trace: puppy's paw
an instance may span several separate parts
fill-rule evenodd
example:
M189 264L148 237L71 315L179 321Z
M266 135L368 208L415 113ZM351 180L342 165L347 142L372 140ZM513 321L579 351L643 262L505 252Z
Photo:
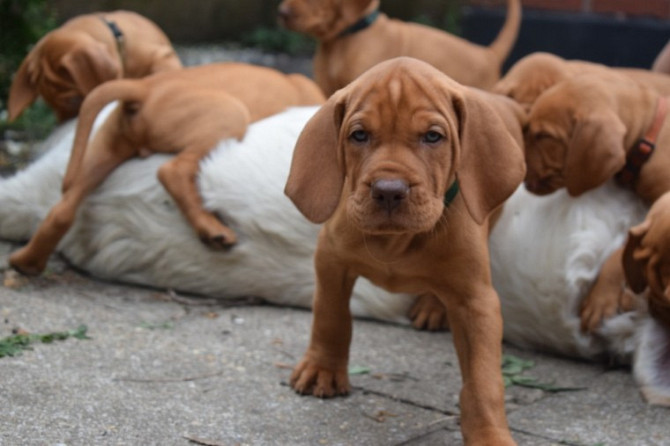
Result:
M419 330L438 331L449 330L446 308L438 298L431 294L424 294L417 297L414 303L409 310L408 315L414 327Z
M198 231L201 242L211 249L216 250L228 250L237 243L237 237L234 231L226 226L219 223L212 227L204 228Z
M32 276L40 275L46 267L48 259L35 258L26 247L24 247L10 255L8 261L10 266L23 275Z
M349 394L350 390L348 375L346 367L338 368L334 370L321 366L308 358L304 358L295 368L291 376L290 383L291 387L298 393L304 395L312 395L319 398L327 398Z
M591 292L582 302L580 307L581 329L583 333L594 333L600 326L604 320L608 319L617 314L635 310L635 297L628 288L622 288L620 292L602 293Z

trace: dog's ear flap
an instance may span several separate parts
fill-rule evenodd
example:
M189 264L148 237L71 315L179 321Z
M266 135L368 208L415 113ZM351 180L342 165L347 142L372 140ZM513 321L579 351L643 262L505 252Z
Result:
M107 81L121 77L122 71L119 59L109 52L105 45L97 42L94 44L88 44L79 46L66 54L60 61L61 65L70 75L82 93L86 95L97 86Z
M378 4L380 0L348 0L342 2L342 6L341 13L342 19L348 23L352 23L360 19L363 12L374 2Z
M14 120L29 106L36 100L39 94L34 81L36 74L34 70L36 64L34 60L35 56L32 51L26 57L15 74L9 91L8 104L8 119L10 122Z
M342 95L336 92L316 113L307 123L301 133L296 143L288 179L285 188L285 193L307 219L315 223L321 223L327 220L334 212L339 202L345 178L343 162L339 153L339 132L344 112L344 104Z
M499 206L514 192L524 179L526 170L523 151L506 126L503 120L492 107L476 94L455 95L453 102L459 121L460 150L457 157L456 173L467 209L470 214L478 224L482 224L490 213Z
M645 221L629 230L628 238L623 253L623 267L626 280L629 286L634 292L639 293L643 291L647 286L647 279L645 273L645 267L652 254L651 250L647 248L640 248L642 238L646 235L651 223L648 219Z
M596 188L611 178L625 165L626 157L624 142L626 127L616 114L609 110L603 110L598 113L583 117L577 120L567 152L565 164L566 189L571 196L577 196L589 190Z

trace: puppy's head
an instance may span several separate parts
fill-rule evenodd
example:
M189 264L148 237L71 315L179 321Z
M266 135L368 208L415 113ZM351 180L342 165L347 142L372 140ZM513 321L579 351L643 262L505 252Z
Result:
M570 195L577 196L604 183L625 165L625 153L624 140L626 128L615 112L616 106L599 76L581 75L556 84L540 95L531 109L525 131L525 152L528 169L525 184L529 191L541 195L548 194L565 186Z
M544 91L568 77L568 72L565 61L559 57L549 53L537 52L524 57L515 63L509 70L502 79L495 84L492 90L495 93L510 97L523 106L527 113L535 101Z
M120 61L105 45L92 39L89 35L82 33L65 32L56 30L44 36L25 58L14 77L10 88L8 104L9 120L17 118L40 95L54 110L61 121L76 116L85 95L98 85L106 81L120 77L122 72Z
M288 29L310 35L320 40L328 40L340 34L345 29L363 16L366 10L372 7L373 3L378 5L380 0L283 0L278 8L279 22Z
M367 233L415 233L429 231L443 215L445 195L457 179L468 212L477 223L482 223L490 212L504 201L520 183L525 171L522 150L501 118L487 102L483 93L463 87L429 65L414 59L401 58L381 63L332 96L307 124L298 139L285 192L306 217L314 222L327 221L341 202L349 220Z
M670 327L670 193L666 193L654 203L649 212L646 219L640 224L630 229L628 239L624 250L623 263L627 282L633 291L639 293L648 288L649 304L652 314L662 321L666 327Z

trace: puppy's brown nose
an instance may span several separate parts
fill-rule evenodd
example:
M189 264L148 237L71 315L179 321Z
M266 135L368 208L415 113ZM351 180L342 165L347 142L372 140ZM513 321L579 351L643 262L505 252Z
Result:
M374 201L381 207L385 209L389 212L398 206L408 196L409 190L409 186L405 181L398 179L381 179L373 182L371 189L371 194Z

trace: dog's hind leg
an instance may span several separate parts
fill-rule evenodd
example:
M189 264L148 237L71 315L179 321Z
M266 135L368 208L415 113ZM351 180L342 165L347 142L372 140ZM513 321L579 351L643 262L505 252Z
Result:
M10 265L21 273L28 275L39 275L44 269L51 254L57 247L59 242L73 224L78 207L88 194L98 186L114 169L125 161L135 156L135 152L130 146L106 149L107 144L100 144L96 142L93 147L99 147L103 150L97 150L93 148L85 153L81 167L70 183L64 187L62 196L59 202L52 208L27 245L12 254L9 258Z

